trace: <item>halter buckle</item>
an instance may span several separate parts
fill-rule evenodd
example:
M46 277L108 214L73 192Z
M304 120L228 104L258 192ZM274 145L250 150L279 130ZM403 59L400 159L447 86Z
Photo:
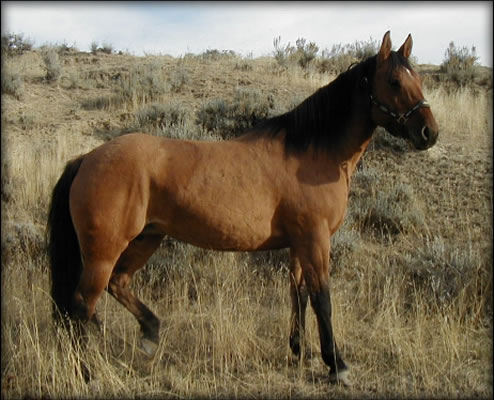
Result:
M405 113L407 114L400 114L396 119L399 124L405 125L408 120L409 113Z

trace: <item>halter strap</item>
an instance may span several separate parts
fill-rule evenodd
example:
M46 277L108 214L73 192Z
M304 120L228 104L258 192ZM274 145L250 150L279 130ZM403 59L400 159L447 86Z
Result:
M408 119L413 112L422 107L426 108L430 108L430 104L424 99L420 100L417 104L408 111L404 113L398 114L390 110L388 107L376 100L372 94L370 94L370 98L373 104L377 106L380 110L394 118L400 124L405 125Z

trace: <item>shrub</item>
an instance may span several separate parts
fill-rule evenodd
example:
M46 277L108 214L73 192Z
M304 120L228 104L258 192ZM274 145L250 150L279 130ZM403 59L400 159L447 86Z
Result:
M286 67L291 63L297 64L305 70L315 58L319 49L315 42L309 42L308 44L306 38L297 38L295 47L291 46L289 41L287 45L281 45L281 35L273 39L273 44L275 48L273 54L275 59L280 66Z
M172 92L177 93L181 91L186 85L190 79L189 72L181 62L177 68L170 75L168 79L169 88Z
M281 46L281 36L277 37L273 39L273 44L275 48L273 55L279 66L284 67L288 66L288 60L291 54L293 54L295 50L289 43L284 46Z
M162 95L167 92L167 86L161 73L161 65L154 62L143 66L135 68L127 75L121 77L117 91L117 96L121 97L123 102L135 105L159 100Z
M22 78L16 74L11 74L4 71L1 75L1 93L8 94L14 96L18 101L22 98L24 91L24 87Z
M294 54L298 64L304 69L308 67L312 60L315 59L319 49L315 42L309 42L308 44L305 38L298 38L296 42L296 50Z
M373 40L371 36L368 41L356 41L352 44L347 45L348 50L346 51L351 55L359 62L377 54L379 50L379 43L377 40Z
M30 129L34 127L36 123L36 118L34 114L32 113L23 111L19 116L19 123L22 127L24 129Z
M154 128L162 129L172 125L182 124L185 120L186 116L186 112L182 106L178 103L160 104L156 103L147 106L137 112L135 116L136 122L136 128L140 129L145 128L150 126Z
M103 43L101 48L99 50L106 54L112 54L114 50L113 47L113 45L108 43Z
M424 224L425 216L418 200L411 186L405 183L398 183L391 185L384 183L373 169L363 168L354 174L354 186L352 190L348 216L350 220L349 224L354 225L361 231L370 233L374 236L386 238L397 235L403 232L408 232Z
M92 54L96 54L98 51L98 42L94 41L92 41L90 45L90 49Z
M69 45L64 39L64 42L61 44L57 46L59 55L64 55L68 54L72 52L77 52L78 50L75 44L75 42L73 45Z
M339 44L334 44L331 48L331 50L326 49L322 51L320 60L318 58L317 67L320 73L328 73L339 74L347 70L353 63L357 63L377 54L379 47L379 42L371 38L367 41L355 41L354 43L345 45Z
M196 120L201 127L207 131L216 132L225 132L226 130L230 131L231 127L229 121L230 108L226 101L222 99L214 99L209 101L200 108L197 113Z
M46 46L42 48L41 56L45 64L46 72L46 77L47 81L52 82L58 81L62 74L63 70L62 65L61 65L57 51L52 47Z
M259 121L269 117L274 106L274 99L269 95L264 97L258 90L246 89L236 89L232 102L228 103L221 99L217 99L210 101L202 106L197 113L197 123L205 130L219 135L223 138L227 138L239 135L246 129L252 126Z
M118 73L110 78L117 83L114 88L114 94L101 96L94 98L86 99L81 102L84 109L114 109L125 105L134 108L146 103L159 101L168 90L168 84L163 78L161 71L161 65L156 62L132 68L128 73Z
M209 49L202 53L201 58L205 60L208 60L217 61L221 59L226 59L236 57L236 53L232 50L224 50L220 51L216 49Z
M196 125L192 114L189 109L180 102L172 102L165 104L156 103L147 106L138 111L135 115L135 124L132 128L132 130L138 129L150 134L171 138L185 140L217 140L221 138L205 133Z
M356 62L356 60L353 55L352 55L346 51L345 47L340 44L336 44L332 46L331 50L325 49L321 52L321 57L317 59L316 66L320 73L329 73L337 75L347 70L352 63Z
M78 71L71 71L66 77L68 81L68 89L76 89L80 87L81 85L81 81L80 76Z
M86 110L98 110L109 109L113 106L120 106L123 102L123 98L118 96L108 96L100 96L93 98L88 99L84 99L81 103L81 107Z
M33 41L29 39L25 39L23 34L7 33L9 34L2 35L1 40L2 50L2 54L9 56L20 55L27 51L32 50L33 45Z
M443 309L453 318L452 312L458 313L457 317L469 320L470 324L482 323L492 318L492 258L483 258L478 250L468 240L461 243L452 242L439 236L425 237L425 243L408 253L398 256L400 265L406 266L403 271L407 276L407 281L411 283L413 293L405 293L412 303L417 291L425 299L432 310ZM456 302L455 308L450 306Z
M246 60L242 60L241 62L237 62L234 67L234 70L246 72L244 71L251 71L253 70L253 66L252 63Z
M25 257L26 254L30 254L34 257L39 257L45 249L45 242L43 236L43 231L41 227L30 222L26 223L15 222L7 226L5 236L2 237L2 257Z
M476 55L476 49L473 45L470 50L465 46L459 48L451 41L448 48L445 53L445 57L441 66L441 70L447 74L448 78L461 85L464 85L472 82L476 75L478 62L478 58Z

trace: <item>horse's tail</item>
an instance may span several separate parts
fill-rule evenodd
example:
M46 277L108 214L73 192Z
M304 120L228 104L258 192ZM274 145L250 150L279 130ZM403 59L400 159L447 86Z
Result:
M83 155L73 160L68 162L64 171L53 189L49 211L47 227L48 241L48 254L51 266L51 295L54 302L53 313L55 321L65 320L72 317L72 298L79 280L82 269L81 254L77 237L70 213L69 202L70 188L83 160Z

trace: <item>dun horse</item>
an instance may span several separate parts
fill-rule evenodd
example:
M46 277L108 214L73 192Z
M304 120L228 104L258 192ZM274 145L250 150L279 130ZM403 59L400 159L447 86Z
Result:
M291 288L292 308L290 346L295 355L300 355L308 297L317 317L322 357L329 368L331 378L346 383L348 369L339 352L333 336L329 284L330 238L341 225L346 211L351 177L377 126L383 126L393 135L409 140L416 149L424 150L434 145L438 136L438 128L429 105L423 97L420 78L413 70L408 60L413 45L410 34L398 51L392 51L389 30L384 36L378 54L354 66L320 89L291 111L267 120L233 141L207 142L165 139L138 133L121 136L68 163L53 192L49 218L49 250L52 274L52 292L56 313L82 323L95 319L95 305L105 289L135 316L142 330L141 347L152 356L159 341L160 319L129 290L129 282L158 247L165 235L210 250L249 251L289 248L291 257Z

